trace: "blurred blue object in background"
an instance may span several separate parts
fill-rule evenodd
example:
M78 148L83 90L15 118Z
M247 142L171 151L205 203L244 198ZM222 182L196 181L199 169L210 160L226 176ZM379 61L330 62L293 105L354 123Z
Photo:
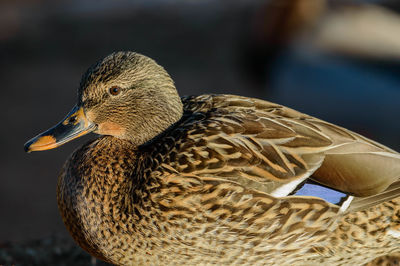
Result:
M284 54L279 58L271 76L271 86L273 90L269 96L271 100L325 120L353 130L375 140L400 150L400 73L396 73L389 70L400 65L368 64L350 60L339 57L334 57L317 53L311 53L304 50L295 50Z

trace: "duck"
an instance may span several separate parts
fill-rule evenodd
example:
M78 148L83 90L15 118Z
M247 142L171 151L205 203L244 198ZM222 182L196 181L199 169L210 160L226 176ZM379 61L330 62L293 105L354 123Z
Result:
M91 66L82 77L78 90L78 101L69 114L58 124L28 141L24 147L27 152L49 150L91 132L100 135L83 145L70 155L59 174L57 188L57 202L62 219L68 231L80 247L97 258L115 265L315 265L337 265L362 264L379 257L400 251L400 154L385 146L349 130L278 104L259 99L225 94L210 94L180 97L173 80L164 68L148 57L135 52L124 51L112 53Z

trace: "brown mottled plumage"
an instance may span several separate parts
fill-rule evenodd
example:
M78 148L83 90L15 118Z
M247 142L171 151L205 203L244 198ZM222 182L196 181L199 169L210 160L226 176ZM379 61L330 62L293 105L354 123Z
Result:
M80 86L78 106L61 124L27 143L26 150L42 150L55 147L71 139L91 131L104 135L76 150L66 163L60 175L57 190L59 208L66 226L78 244L94 256L117 265L198 265L202 264L287 265L312 265L319 264L342 265L366 263L374 258L400 251L400 155L392 150L352 132L280 105L261 100L231 95L207 95L179 98L172 80L163 68L145 56L129 52L120 52L112 54L90 68L83 78ZM286 192L311 179L326 186L355 196L351 206L343 208L317 197L292 195Z

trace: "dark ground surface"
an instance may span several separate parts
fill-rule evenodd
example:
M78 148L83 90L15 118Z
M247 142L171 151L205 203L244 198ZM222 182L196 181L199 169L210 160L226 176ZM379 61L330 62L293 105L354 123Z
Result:
M47 1L0 1L0 63L1 105L0 159L0 265L91 265L92 259L73 243L63 225L57 209L55 190L59 170L70 153L93 136L88 136L65 145L61 148L45 152L26 154L23 150L24 142L62 119L76 102L76 90L81 76L88 66L109 53L119 50L132 50L148 55L164 66L174 79L181 95L209 93L228 93L260 98L275 101L354 130L400 151L400 124L398 120L400 112L400 74L398 62L375 62L353 61L340 57L322 55L315 51L304 51L293 45L270 58L258 50L262 41L263 24L259 20L265 10L265 1L186 1L145 1L113 3L109 1Z
M30 265L35 266L46 265L69 266L73 265L78 266L105 266L110 265L91 256L78 247L72 240L59 235L52 235L42 239L27 241L23 243L16 243L8 242L0 244L0 265L16 265L14 266Z

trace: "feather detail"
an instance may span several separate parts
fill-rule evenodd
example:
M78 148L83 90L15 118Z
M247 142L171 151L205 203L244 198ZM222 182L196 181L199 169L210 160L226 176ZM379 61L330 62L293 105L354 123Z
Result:
M193 115L203 113L203 120L189 120L180 124L187 129L187 136L173 164L180 171L186 171L199 176L219 176L243 184L251 183L260 190L277 197L287 196L299 184L311 176L315 181L333 189L357 196L367 196L382 192L400 177L400 155L391 149L348 130L280 105L261 100L231 95L201 95L203 96L183 98L184 108Z
M367 209L372 206L377 205L383 202L389 201L400 196L400 179L389 186L387 189L380 193L366 197L355 197L355 198L350 206L349 211L358 211Z

